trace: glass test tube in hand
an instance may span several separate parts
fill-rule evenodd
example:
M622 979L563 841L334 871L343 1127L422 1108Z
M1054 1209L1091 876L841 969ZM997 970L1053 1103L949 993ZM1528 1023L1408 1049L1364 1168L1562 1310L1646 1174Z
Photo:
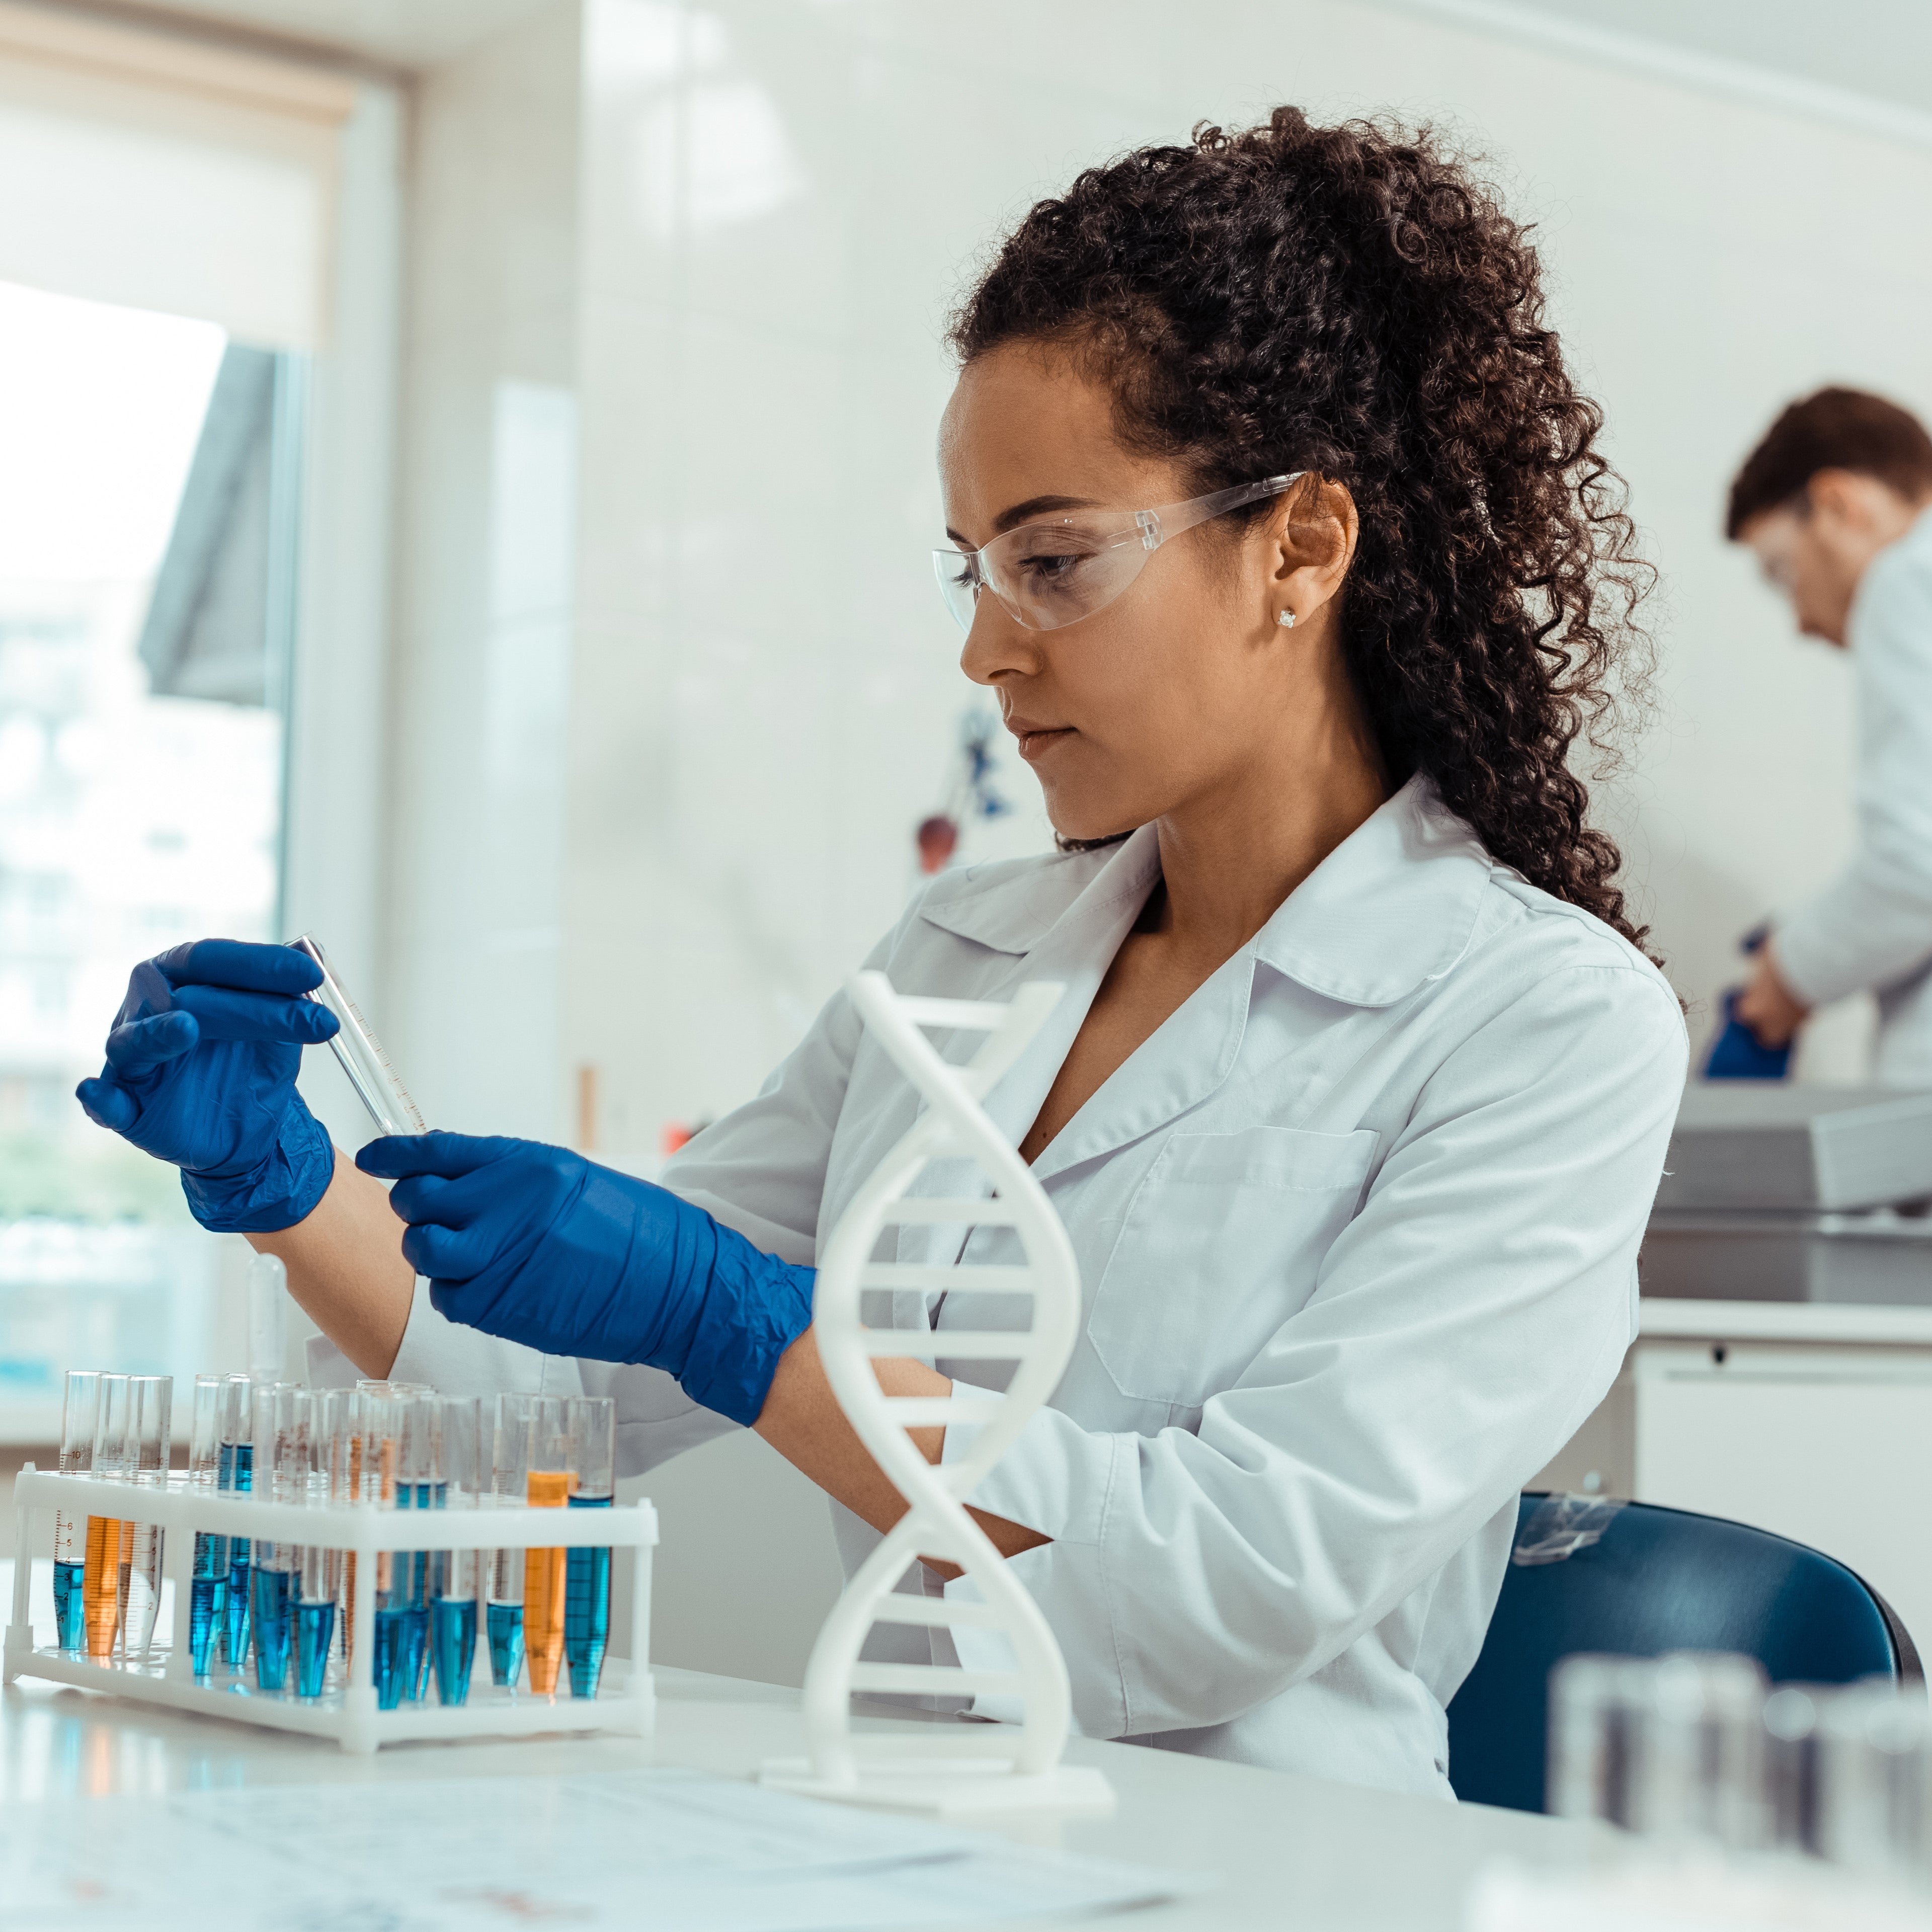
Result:
M263 1693L284 1691L292 1646L298 1545L280 1540L254 1539L251 1558L252 1604L250 1617L256 1684ZM288 1384L276 1383L254 1388L253 1404L254 1494L259 1498L290 1505L303 1501L298 1406L302 1392Z
M124 1654L131 1659L147 1660L158 1610L164 1550L164 1531L157 1524L132 1519L124 1520L122 1531L124 1599L121 1614ZM139 1486L165 1490L171 1449L172 1376L154 1376L130 1377L130 1478Z
M122 1522L119 1517L90 1514L88 1516L82 1581L85 1647L90 1658L102 1661L112 1656L120 1625L122 1603ZM90 1472L96 1480L124 1480L132 1474L128 1377L123 1374L103 1374L100 1378L100 1392Z
M82 1648L86 1630L84 1581L87 1520L66 1504L56 1511L53 1580L57 1642L62 1649L76 1652ZM63 1473L78 1474L91 1472L98 1415L101 1376L97 1372L70 1371L66 1374L62 1434L57 1468Z
M420 1134L426 1131L424 1122L374 1034L334 973L320 944L312 934L304 934L289 944L306 954L322 969L322 982L308 997L335 1016L340 1030L328 1044L381 1135Z
M567 1550L560 1547L526 1549L524 1583L524 1642L531 1688L538 1694L554 1697L564 1658ZM532 1398L529 1414L526 1501L533 1507L565 1508L574 1484L565 1402L562 1398Z
M188 1643L194 1672L197 1678L207 1676L214 1635L220 1621L228 1564L227 1538L204 1532L195 1532L190 1590ZM196 1494L213 1493L219 1485L224 1379L217 1376L199 1375L194 1382L188 1480L190 1490Z
M519 1546L500 1548L488 1553L485 1582L487 1634L494 1685L514 1689L521 1676L524 1656L524 1551ZM529 1406L536 1398L507 1393L496 1398L492 1447L492 1502L500 1507L523 1504L526 1493Z
M470 1548L434 1552L430 1573L431 1639L439 1701L446 1706L466 1704L478 1636L477 1613L482 1552ZM482 1404L473 1397L433 1397L436 1404L443 1507L452 1509L476 1509L488 1488L490 1474L485 1459Z
M608 1547L570 1550L568 1552L566 1627L566 1648L572 1695L580 1699L596 1696L608 1646L611 1553ZM569 1399L566 1407L575 1484L568 1501L571 1508L610 1508L614 1502L614 1400L600 1397Z
M226 1379L222 1400L221 1436L218 1468L218 1487L221 1492L239 1496L252 1493L254 1481L254 1415L251 1382L247 1376L231 1376ZM227 1574L223 1589L220 1634L223 1658L230 1671L239 1672L247 1660L251 1636L250 1571L251 1542L247 1537L235 1536L227 1539Z

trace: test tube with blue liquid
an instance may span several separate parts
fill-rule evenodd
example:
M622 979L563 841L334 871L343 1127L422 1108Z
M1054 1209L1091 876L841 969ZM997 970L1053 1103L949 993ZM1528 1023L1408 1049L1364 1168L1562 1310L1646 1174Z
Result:
M219 1492L238 1496L252 1493L254 1478L254 1418L250 1378L232 1375L226 1379L222 1398L222 1422L218 1470ZM227 1538L228 1572L221 1594L220 1641L223 1660L231 1672L242 1671L249 1653L251 1625L250 1584L250 1540L244 1536Z
M440 1510L444 1507L446 1487L442 1468L441 1400L425 1391L409 1396L403 1417L397 1505L418 1510ZM407 1701L419 1700L426 1689L430 1650L430 1634L433 1552L412 1551L397 1553L396 1587L403 1612L402 1697Z
M77 1652L83 1648L86 1628L84 1582L87 1518L64 1504L56 1512L53 1580L57 1642L62 1649ZM69 1371L65 1376L62 1433L57 1466L60 1472L78 1475L91 1472L102 1377L98 1372Z
M487 1557L485 1618L493 1684L498 1688L514 1689L521 1677L524 1658L524 1608L525 1550L519 1546L493 1550ZM535 1398L518 1394L503 1394L496 1398L493 1429L491 1501L498 1508L522 1504L526 1491L530 1406Z
M227 1538L199 1531L195 1534L190 1588L189 1644L194 1673L198 1678L207 1676L216 1631L220 1622L228 1566ZM194 1378L188 1480L191 1492L212 1495L218 1489L224 1381L221 1377L202 1374Z
M435 1679L440 1701L447 1706L466 1704L478 1636L477 1607L483 1554L473 1548L434 1552L430 1565L431 1636ZM475 1398L436 1398L442 1507L448 1509L472 1510L479 1508L490 1480L484 1449L483 1405Z
M565 1630L565 1647L572 1695L580 1699L597 1696L608 1639L611 1551L608 1547L572 1548L568 1552ZM608 1397L570 1399L566 1406L574 1484L568 1501L571 1509L610 1508L614 1501L614 1401Z
M252 1640L257 1688L266 1694L285 1691L292 1646L298 1545L282 1540L255 1538L251 1558ZM298 1504L306 1498L302 1480L298 1403L302 1391L279 1382L254 1389L253 1424L253 1491L256 1497L286 1504Z
M374 1559L372 1672L380 1709L394 1709L402 1700L405 1687L408 1621L407 1552L379 1551ZM388 1510L409 1507L412 1499L404 1496L400 1474L403 1429L407 1408L416 1398L386 1386L364 1386L362 1477L363 1496Z
M304 1543L297 1552L295 1626L296 1694L302 1698L317 1698L325 1688L337 1617L341 1552L325 1545ZM326 1508L334 1502L346 1500L346 1415L351 1398L344 1391L302 1391L297 1396L294 1478L304 1507Z

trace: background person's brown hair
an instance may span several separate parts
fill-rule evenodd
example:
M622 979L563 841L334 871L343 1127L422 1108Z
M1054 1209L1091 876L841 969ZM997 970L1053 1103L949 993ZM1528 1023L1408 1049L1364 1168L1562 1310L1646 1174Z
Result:
M1822 470L1836 469L1873 477L1915 502L1932 493L1932 436L1912 413L1876 394L1843 387L1828 387L1785 408L1742 465L1730 488L1724 533L1735 542L1752 519L1793 500Z

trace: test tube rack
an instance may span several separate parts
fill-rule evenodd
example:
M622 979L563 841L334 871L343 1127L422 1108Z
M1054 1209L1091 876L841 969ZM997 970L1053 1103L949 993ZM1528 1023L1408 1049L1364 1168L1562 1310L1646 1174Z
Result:
M647 1737L653 1730L655 1697L648 1652L652 1551L658 1538L656 1510L646 1498L629 1508L589 1510L536 1508L483 1498L481 1508L416 1511L362 1503L310 1507L239 1497L189 1484L179 1471L162 1487L38 1469L30 1462L14 1480L18 1557L0 1682L31 1676L336 1742L344 1751L361 1755L404 1740L608 1731ZM434 1696L380 1711L373 1680L376 1554L386 1552L583 1547L634 1550L629 1673L595 1698L549 1697L474 1682L466 1704L442 1706ZM195 1532L341 1550L358 1556L346 1678L312 1700L261 1692L242 1673L194 1676L187 1634ZM164 1563L172 1598L146 1660L98 1662L75 1652L36 1644L30 1614L31 1557L56 1510L158 1525L166 1532Z

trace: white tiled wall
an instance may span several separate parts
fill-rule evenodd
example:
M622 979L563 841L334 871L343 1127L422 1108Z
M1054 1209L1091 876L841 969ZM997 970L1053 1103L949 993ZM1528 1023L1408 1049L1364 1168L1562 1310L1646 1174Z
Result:
M749 1091L903 902L912 826L938 796L965 687L924 556L939 524L931 445L950 376L938 339L946 308L1004 224L1084 163L1212 118L1240 122L1288 98L1327 114L1378 106L1443 121L1490 158L1520 211L1537 218L1569 353L1606 404L1612 448L1665 573L1658 720L1611 811L1681 989L1701 1000L1735 974L1734 938L1767 910L1824 876L1847 836L1849 686L1844 663L1792 639L1783 611L1718 533L1724 488L1741 455L1784 399L1828 377L1854 379L1932 406L1932 256L1899 244L1932 203L1932 156L1784 114L1360 4L980 4L968 17L910 0L586 0L578 344L585 436L562 1020L566 1057L602 1068L605 1145L621 1158L648 1158L662 1121L713 1113ZM1000 836L1020 847L1045 835L1032 812Z
M388 970L378 1025L431 1123L468 1130L564 1136L568 1104L556 1042L556 988L574 514L578 20L572 0L557 3L424 80L415 104L401 462L404 534L392 752Z

